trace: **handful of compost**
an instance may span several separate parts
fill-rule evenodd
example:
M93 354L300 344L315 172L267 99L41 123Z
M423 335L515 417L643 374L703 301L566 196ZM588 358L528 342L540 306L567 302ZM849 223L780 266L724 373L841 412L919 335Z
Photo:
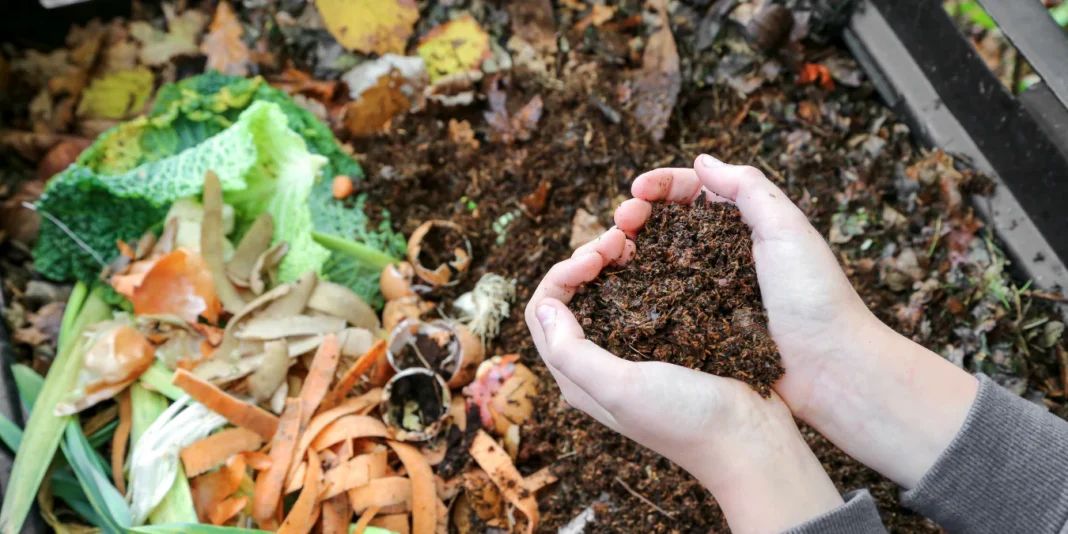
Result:
M599 278L588 284L576 295L571 305L588 339L621 357L632 360L661 360L717 375L741 380L763 395L770 396L770 388L784 373L777 347L767 332L767 318L761 299L753 258L750 232L736 207L727 203L708 203L702 196L691 206L670 203L654 205L651 217L635 241L638 255L624 266L614 270L605 270Z

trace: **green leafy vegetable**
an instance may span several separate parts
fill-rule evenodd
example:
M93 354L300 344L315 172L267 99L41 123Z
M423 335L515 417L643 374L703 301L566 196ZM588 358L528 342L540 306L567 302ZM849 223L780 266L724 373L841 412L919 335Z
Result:
M69 416L57 418L53 413L56 405L69 391L73 390L82 364L82 355L76 349L81 332L86 326L111 318L111 309L100 297L100 292L95 289L85 296L86 288L79 283L70 299L61 325L67 328L60 333L57 355L38 395L25 429L23 443L25 450L33 451L32 455L26 454L16 455L0 513L0 534L16 534L20 531L39 487L46 474L50 462L41 459L51 459L60 443L64 429L73 419ZM77 317L68 319L68 313ZM79 302L84 295L84 305Z
M403 238L391 230L387 220L372 229L360 203L352 209L330 195L330 178L341 173L357 180L364 175L355 161L341 149L328 127L293 102L285 93L269 86L260 78L247 79L210 73L161 87L151 113L110 129L79 157L76 163L51 181L37 207L45 215L34 254L37 271L52 279L92 281L116 252L116 240L131 241L161 221L174 199L200 194L204 171L210 168L219 174L228 203L234 203L240 214L239 230L265 210L273 215L278 228L275 239L290 241L290 251L280 267L282 280L292 280L309 270L323 271L330 253L310 239L311 230L362 243L397 258L404 254ZM369 301L377 300L376 272L349 266L347 284Z

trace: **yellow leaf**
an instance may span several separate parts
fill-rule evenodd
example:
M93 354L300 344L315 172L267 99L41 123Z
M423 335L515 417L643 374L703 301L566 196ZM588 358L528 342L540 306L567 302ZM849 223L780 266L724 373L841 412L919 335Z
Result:
M174 57L182 55L190 55L198 53L197 39L207 21L207 15L195 9L189 9L180 15L176 15L173 6L169 4L162 5L167 21L169 31L165 32L144 21L130 23L130 33L142 46L140 57L142 62L146 64L156 66L164 64Z
M414 0L318 0L316 3L324 23L329 31L338 41L346 49L368 54L373 52L381 55L389 53L403 54L408 40L419 17L419 13Z
M138 69L112 72L94 80L84 92L77 109L77 117L93 119L124 119L141 111L153 91L154 76L148 68L143 67Z
M249 49L242 40L243 29L227 1L223 0L218 6L208 34L204 38L200 48L207 57L206 69L213 69L225 74L244 76L248 76Z
M449 75L466 72L478 69L484 60L491 56L489 36L469 14L436 27L424 37L417 49L418 55L423 58L432 83Z

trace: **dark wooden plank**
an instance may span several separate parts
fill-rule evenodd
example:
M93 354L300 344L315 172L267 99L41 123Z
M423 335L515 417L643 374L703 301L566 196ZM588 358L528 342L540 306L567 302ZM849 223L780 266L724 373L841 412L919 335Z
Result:
M1044 82L1039 82L1031 86L1017 97L1024 107L1038 123L1066 158L1068 158L1068 110L1064 107L1051 90Z
M877 9L893 30L934 88L941 100L968 133L1060 258L1068 258L1068 211L1064 207L1068 194L1068 160L1055 146L1037 122L991 73L970 43L962 36L939 2L924 0L869 0L868 7Z
M1063 105L1068 108L1068 36L1063 29L1059 27L1039 0L978 0L980 4L997 24L1000 30L1023 55Z

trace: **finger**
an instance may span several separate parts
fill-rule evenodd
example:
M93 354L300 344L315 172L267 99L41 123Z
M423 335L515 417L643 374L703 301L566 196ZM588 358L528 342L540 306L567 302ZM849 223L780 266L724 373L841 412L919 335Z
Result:
M616 265L624 265L630 261L635 257L636 253L636 246L634 242L628 239L625 243L623 252L619 258L615 262Z
M542 353L547 363L588 394L593 400L610 414L619 406L623 393L619 388L627 382L628 367L635 365L621 359L586 339L580 325L571 312L563 303L554 299L546 299L538 306L536 314L543 331L547 349Z
M702 184L693 169L679 168L661 168L644 173L634 180L631 187L631 192L634 197L650 202L665 201L680 203L690 203L701 190Z
M623 231L613 227L597 238L575 250L571 258L575 258L595 252L600 254L604 260L606 264L613 263L623 254L626 241L626 236Z
M724 201L725 199L709 190L702 182L693 168L661 168L642 174L632 183L631 192L634 197L650 202L664 201L685 204L692 203L703 191L709 201Z
M727 165L708 155L700 155L695 162L695 173L707 188L737 205L745 221L757 233L780 227L808 223L807 217L791 202L787 196L760 171L750 166Z
M566 303L572 298L577 287L596 278L605 264L603 257L599 254L587 254L587 255L565 260L553 266L543 279L532 296L531 303L535 306L542 300L546 298L553 298Z
M638 198L633 198L625 201L618 206L614 214L614 220L616 227L626 233L628 237L633 238L639 229L644 226L651 214L652 210L652 206L648 201Z
M546 357L550 350L544 336L542 326L536 315L535 306L532 301L526 310L525 316L527 325L539 353L558 385L567 402L572 406L583 411L601 423L619 432L618 422L612 416L583 390L555 368Z

